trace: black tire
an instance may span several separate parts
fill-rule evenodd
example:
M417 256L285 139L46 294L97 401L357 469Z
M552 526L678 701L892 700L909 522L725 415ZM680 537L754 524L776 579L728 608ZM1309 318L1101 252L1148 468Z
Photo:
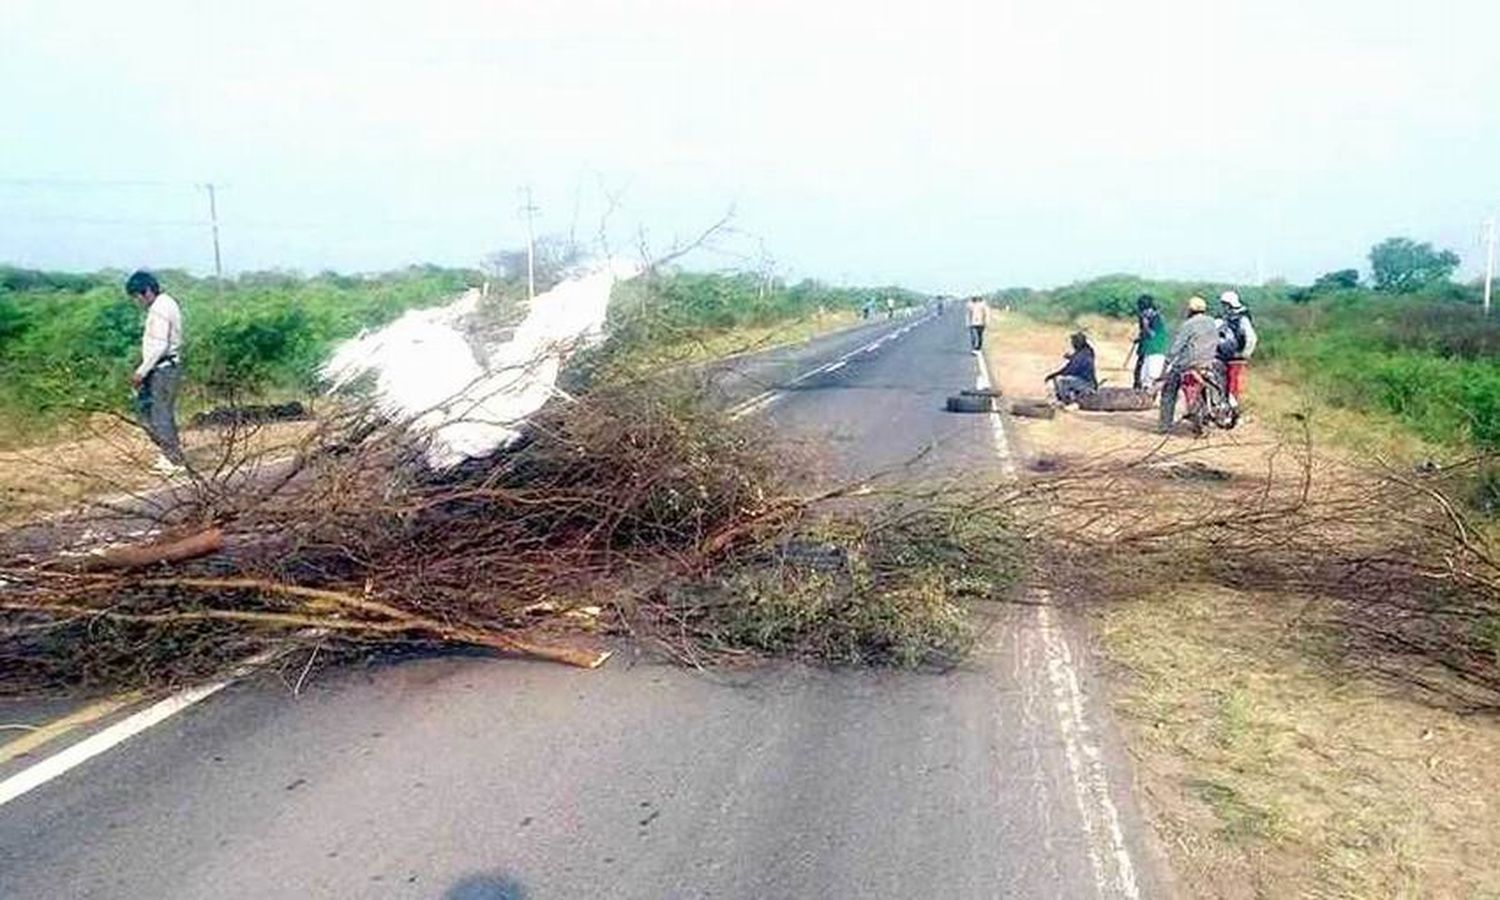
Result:
M975 397L1001 398L1004 394L1000 389L988 388L986 389L964 389L960 391L960 396Z
M969 396L963 394L947 397L946 410L950 412L961 413L989 413L995 411L994 398L987 396Z
M1138 391L1133 389L1102 387L1093 392L1079 395L1076 401L1080 409L1088 411L1138 411L1151 409L1155 406L1156 398L1152 391Z
M1045 401L1027 401L1013 402L1010 407L1010 413L1015 416L1027 418L1053 419L1057 411L1053 405Z

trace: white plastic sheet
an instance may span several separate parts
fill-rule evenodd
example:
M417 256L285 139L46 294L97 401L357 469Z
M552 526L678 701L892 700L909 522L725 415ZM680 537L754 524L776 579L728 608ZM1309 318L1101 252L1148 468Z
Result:
M521 434L521 425L554 395L557 378L565 361L575 352L602 339L610 294L616 282L638 274L638 266L610 260L537 296L510 338L476 352L464 330L477 312L481 297L476 290L443 307L410 311L386 326L342 343L320 370L334 391L367 374L375 377L376 405L384 414L398 420L425 443L427 463L436 470L449 469L467 459L485 456L514 442Z

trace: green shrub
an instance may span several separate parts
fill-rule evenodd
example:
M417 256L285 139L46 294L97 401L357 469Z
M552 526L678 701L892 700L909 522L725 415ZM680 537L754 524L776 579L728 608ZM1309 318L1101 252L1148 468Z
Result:
M221 282L174 272L157 273L165 288L184 308L184 353L189 405L213 402L224 394L238 398L308 389L317 366L336 341L390 320L408 309L444 301L481 279L476 271L417 267L376 276L339 276L326 273L310 280L289 272L251 273ZM123 294L123 274L108 272L80 276L0 267L0 414L9 432L19 432L74 410L128 410L131 398L128 377L137 361L142 315Z

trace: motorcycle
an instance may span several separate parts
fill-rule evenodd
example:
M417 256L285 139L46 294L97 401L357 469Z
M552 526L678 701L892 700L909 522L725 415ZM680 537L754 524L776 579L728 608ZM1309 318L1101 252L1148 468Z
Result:
M1202 436L1210 425L1225 430L1232 430L1238 421L1240 411L1237 401L1228 391L1224 379L1219 373L1201 369L1191 369L1183 374L1181 386L1186 404L1185 418L1190 422L1195 436Z

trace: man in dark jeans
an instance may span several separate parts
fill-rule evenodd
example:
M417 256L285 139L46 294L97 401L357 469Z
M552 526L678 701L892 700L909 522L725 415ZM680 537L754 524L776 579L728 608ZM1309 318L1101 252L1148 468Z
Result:
M180 353L182 338L182 321L180 308L174 298L162 292L157 280L150 272L138 271L130 276L125 285L126 294L147 313L141 343L141 362L130 378L137 393L137 407L141 422L161 453L152 469L159 474L174 475L184 471L185 463L175 422L175 403L180 380Z
M978 296L971 296L967 302L966 309L966 321L969 334L971 351L978 353L982 350L983 344L984 332L989 320L989 310L988 305L984 299Z

